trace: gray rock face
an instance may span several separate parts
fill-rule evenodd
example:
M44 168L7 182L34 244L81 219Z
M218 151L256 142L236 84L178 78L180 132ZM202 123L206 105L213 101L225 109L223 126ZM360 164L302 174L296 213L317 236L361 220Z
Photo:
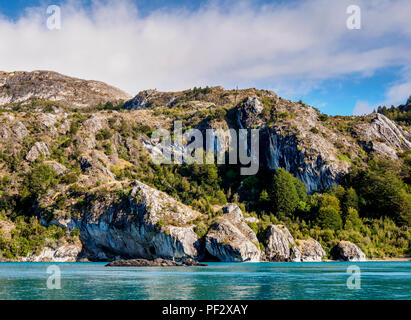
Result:
M299 240L295 241L288 229L283 225L272 225L267 228L266 236L265 251L265 256L268 261L279 262L293 261L294 262L308 262L321 261L326 254L321 245L315 239Z
M265 249L266 260L276 262L285 261L289 261L290 259L291 248L295 245L294 239L287 228L282 225L272 225L267 228L266 235L267 240L265 245L266 251Z
M281 167L285 169L303 182L306 186L308 192L311 193L318 190L330 188L346 173L346 168L342 168L335 164L327 162L319 152L315 157L311 159L307 157L305 153L299 148L298 141L295 136L283 136L270 129L266 129L261 132L263 138L260 138L260 148L262 156L261 160L264 166L270 169L275 170Z
M59 102L67 106L78 107L92 106L101 103L103 104L110 101L125 100L131 99L128 94L116 88L99 81L89 81L65 76L55 72L47 71L35 71L31 72L0 72L0 106L16 103L24 103L34 99Z
M258 128L260 132L260 166L274 170L282 167L304 182L309 193L329 188L338 183L343 176L347 173L351 165L350 161L346 161L347 155L355 157L362 151L389 158L396 159L398 150L411 150L411 138L410 134L381 114L368 115L366 121L361 121L353 125L349 132L342 132L326 126L319 119L319 113L309 106L275 98L272 103L271 110L266 110L258 97L247 99L238 105L236 112L238 126L245 129Z
M322 247L320 243L319 244L315 239L310 238L306 240L297 240L297 246L292 248L291 251L290 259L295 262L320 262L326 255L326 253Z
M385 116L381 114L375 113L372 117L370 125L359 125L356 132L360 138L364 147L367 151L376 153L393 159L397 159L397 155L396 153L397 149L410 150L411 148L410 135Z
M130 100L125 103L124 108L129 109L142 109L151 107L154 104L159 104L168 106L174 101L175 97L174 93L160 92L152 89L150 90L145 90L138 93L134 98Z
M82 250L82 247L80 243L75 244L66 244L56 247L58 248L49 247L45 247L39 255L31 256L22 259L23 262L76 262Z
M12 129L15 134L17 138L17 139L22 140L28 135L28 131L24 124L20 121L17 121L12 128Z
M283 132L283 127L276 126L272 127L268 127L263 115L264 108L258 98L253 98L252 100L248 99L237 107L237 122L240 128L260 128L260 166L275 170L282 167L305 183L308 192L312 193L318 190L329 188L335 184L348 170L349 165L344 162L339 162L333 155L335 151L333 144L322 136L319 135L315 136L309 129L317 124L317 115L311 107L306 110L301 107L301 119L295 119L289 120L297 130L301 130L301 136L305 136L310 145L310 149L306 150L297 136L296 132ZM288 123L287 128L292 127Z
M44 142L36 142L30 150L26 156L26 160L27 160L31 162L35 161L36 159L42 155L43 155L46 157L50 155L50 153L47 146Z
M86 212L83 218L79 223L82 241L91 256L104 259L108 254L128 258L142 258L146 259L159 258L171 259L176 258L198 258L202 255L199 239L191 222L201 214L178 202L164 193L154 189L136 180L128 198L116 203L111 200L105 202L95 202L91 208Z
M331 255L332 255L334 259L338 260L349 261L367 261L366 256L362 250L356 245L354 243L347 241L342 241L336 245L331 251Z
M67 170L67 168L63 165L55 161L48 161L50 162L45 162L59 175L60 175L64 174Z
M260 121L258 116L264 109L263 105L257 97L248 97L247 99L240 104L239 108L238 117L238 121L241 125L244 128L248 128L252 127L255 123Z
M205 242L206 249L208 253L220 260L226 262L255 262L260 260L261 253L258 247L258 240L255 234L246 223L240 208L234 204L228 204L223 209L224 214L206 235Z

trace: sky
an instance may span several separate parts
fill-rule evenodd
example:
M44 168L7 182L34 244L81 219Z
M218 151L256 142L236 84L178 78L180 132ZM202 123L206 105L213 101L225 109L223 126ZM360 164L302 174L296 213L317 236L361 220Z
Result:
M0 71L15 71L52 70L71 76L92 80L99 80L115 86L133 95L144 89L171 91L200 87L221 85L228 89L252 87L273 90L284 98L303 101L328 114L336 115L367 114L380 105L397 105L405 102L411 93L411 1L407 0L257 0L253 1L233 0L174 0L170 1L158 0L33 0L0 0ZM359 29L349 29L346 22L353 14L346 11L351 4L361 9L361 24ZM56 15L46 11L50 5L58 5L61 13L61 29L50 29L48 23Z

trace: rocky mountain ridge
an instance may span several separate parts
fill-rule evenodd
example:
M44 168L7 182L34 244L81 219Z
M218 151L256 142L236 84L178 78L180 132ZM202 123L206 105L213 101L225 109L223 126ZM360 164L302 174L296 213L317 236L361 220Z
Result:
M125 101L131 98L128 94L116 88L99 81L89 81L62 75L58 73L49 71L42 71L24 72L20 71L7 73L0 71L0 107L22 105L39 101L47 101L57 103L71 108L80 107L80 108L122 100Z
M149 156L159 151L159 142L150 136L153 131L160 128L172 130L175 120L182 121L184 128L213 129L260 129L260 168L269 171L282 167L302 181L309 193L325 190L337 184L348 173L352 166L366 167L369 160L375 158L385 158L395 162L401 154L411 149L411 134L407 128L398 125L379 113L361 117L330 117L303 103L290 101L281 98L271 91L253 89L241 90L227 90L221 87L199 88L173 93L164 93L153 90L141 92L134 98L115 108L99 109L97 105L129 98L125 94L102 84L94 84L48 72L0 74L0 100L3 106L0 116L0 235L9 240L15 226L9 220L15 219L23 212L39 219L44 227L56 226L69 234L75 230L79 231L79 242L48 243L38 254L25 256L28 261L52 260L57 261L70 261L87 258L91 260L104 261L122 258L204 259L208 258L220 261L322 261L327 253L318 241L310 238L294 238L285 226L270 223L263 237L254 229L259 220L256 216L249 216L238 204L251 196L249 190L242 192L245 183L241 182L238 190L212 195L220 199L218 204L205 204L198 199L189 205L184 201L189 193L194 199L201 188L201 181L194 181L201 169L182 177L178 186L169 183L173 176L178 176L178 168L167 170L152 164ZM351 245L342 244L334 251L336 259L362 259L363 255ZM215 147L225 151L230 142L228 136L226 141L216 141ZM36 99L34 106L23 110L12 109L17 104L31 103ZM214 172L209 171L199 179L212 179ZM212 188L205 191L207 196L213 192Z

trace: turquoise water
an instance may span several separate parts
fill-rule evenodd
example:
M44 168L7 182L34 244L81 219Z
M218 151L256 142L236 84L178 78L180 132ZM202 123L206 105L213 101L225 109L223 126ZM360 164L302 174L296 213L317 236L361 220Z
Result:
M373 262L353 263L324 262L314 263L210 263L208 267L133 268L107 268L101 263L65 263L57 264L61 270L61 290L48 290L46 283L49 276L47 268L51 263L0 263L0 299L125 299L233 299L237 300L250 299L393 299L411 299L411 262ZM361 271L361 289L351 291L346 284L349 275L346 271L349 265L357 265Z

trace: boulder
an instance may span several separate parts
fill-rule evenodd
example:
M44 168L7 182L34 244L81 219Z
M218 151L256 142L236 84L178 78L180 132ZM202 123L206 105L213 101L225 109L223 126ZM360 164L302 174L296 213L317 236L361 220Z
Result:
M80 242L73 244L68 244L66 243L62 245L56 247L56 248L48 246L43 249L40 254L36 255L31 255L27 257L21 258L22 262L76 262L82 250L82 246Z
M342 241L336 245L331 251L331 253L332 257L336 260L351 261L367 261L366 256L364 253L358 246L351 242L347 241Z
M287 228L283 225L270 225L267 229L266 233L265 254L268 261L278 262L283 261L289 261L290 259L291 247L295 245L294 239Z
M28 131L26 127L21 121L17 121L13 126L12 129L15 134L17 138L17 139L22 140L27 136L29 132Z
M311 238L305 240L296 240L297 246L291 248L290 260L296 262L320 262L326 255L326 253L319 242Z
M223 216L219 217L218 221L214 224L206 236L205 241L206 250L211 255L220 261L229 262L255 262L260 260L261 253L258 247L258 240L255 234L245 221L241 210L236 204L228 204L223 207Z
M33 162L39 157L42 155L43 155L46 157L50 155L50 153L47 146L44 142L36 142L30 150L26 156L26 160L32 162Z
M55 161L48 161L50 162L45 162L59 175L60 175L64 174L67 170L67 168L63 165Z

